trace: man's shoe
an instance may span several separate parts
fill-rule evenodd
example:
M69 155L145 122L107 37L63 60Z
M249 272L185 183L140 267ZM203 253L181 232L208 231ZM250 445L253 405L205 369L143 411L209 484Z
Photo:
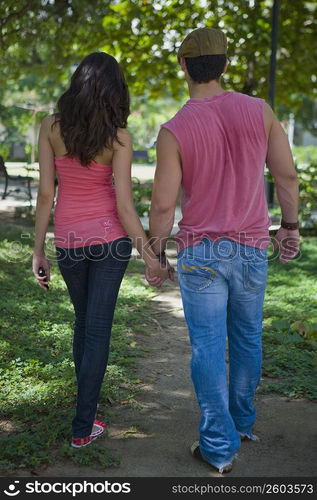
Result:
M222 473L220 474L232 472L231 471L233 467L233 461L220 467L216 466L205 460L201 453L199 443L197 440L196 442L194 442L190 449L192 456L198 460L208 464L209 465L215 469L220 473Z
M247 434L241 433L239 432L241 440L242 441L260 441L260 437L256 435L251 432Z

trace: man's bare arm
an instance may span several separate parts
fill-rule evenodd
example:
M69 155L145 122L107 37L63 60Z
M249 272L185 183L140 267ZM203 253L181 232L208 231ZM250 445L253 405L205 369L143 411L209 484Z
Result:
M166 241L170 234L174 223L175 209L182 177L181 162L179 150L177 141L173 134L166 129L162 128L158 135L157 144L157 164L153 188L150 215L150 234L154 242L151 246L156 254L165 249Z
M267 165L275 181L278 200L281 207L282 218L285 222L294 223L298 221L298 203L299 193L297 176L288 139L284 131L270 107L266 103L264 111L264 118L266 130L268 138ZM280 227L273 240L275 248L280 247L280 262L286 263L297 255L299 251L300 242L298 230L291 230Z
M287 137L281 125L269 106L265 106L265 117L266 121L271 123L268 133L268 150L266 163L275 181L278 200L281 207L282 217L286 222L296 222L298 219L298 195L299 197L297 175L294 166L293 158Z

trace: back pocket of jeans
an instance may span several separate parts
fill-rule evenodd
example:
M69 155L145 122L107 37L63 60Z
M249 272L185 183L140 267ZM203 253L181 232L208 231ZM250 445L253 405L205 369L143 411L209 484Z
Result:
M197 266L197 262L189 260L187 261L180 259L179 270L181 274L181 278L186 286L192 290L197 291L201 291L207 288L215 281L217 275L217 271L213 266L212 268L207 260L206 266L201 260Z
M243 281L245 290L249 291L253 291L257 292L265 289L267 277L267 269L268 265L267 260L262 260L260 261L252 261L243 263Z

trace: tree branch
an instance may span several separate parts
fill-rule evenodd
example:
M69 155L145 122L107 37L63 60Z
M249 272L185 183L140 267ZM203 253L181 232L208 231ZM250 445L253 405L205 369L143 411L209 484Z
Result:
M11 20L16 17L17 18L21 17L24 13L28 11L33 6L31 5L36 5L36 1L35 3L34 0L30 0L28 1L27 1L25 6L23 7L18 11L11 12L8 16L3 18L0 22L0 27L1 29Z

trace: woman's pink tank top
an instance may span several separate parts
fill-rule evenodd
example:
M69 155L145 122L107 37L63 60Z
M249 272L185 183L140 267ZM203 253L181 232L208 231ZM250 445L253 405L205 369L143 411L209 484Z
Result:
M87 168L81 164L78 159L63 156L55 158L55 163L58 179L58 192L54 215L55 233L54 243L57 247L70 248L84 247L114 240L127 235L120 221L117 213L115 188L113 182L112 169L111 165L105 165L92 161Z

